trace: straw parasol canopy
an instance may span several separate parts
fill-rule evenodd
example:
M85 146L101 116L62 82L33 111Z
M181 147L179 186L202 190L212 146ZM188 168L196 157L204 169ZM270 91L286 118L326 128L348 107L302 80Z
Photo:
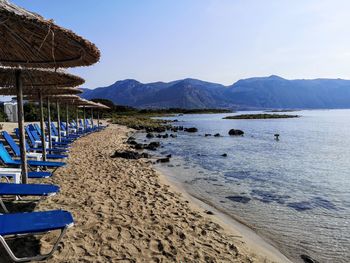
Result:
M0 59L0 63L5 66L18 67L16 66L53 68L66 67L87 66L98 62L100 57L100 52L94 44L69 30L55 24L52 20L48 20L37 14L26 10L5 0L0 0Z
M101 109L109 109L111 108L101 103L96 103L98 108Z
M68 87L76 87L84 83L83 79L79 77L62 71L58 71L38 69L21 69L22 78L23 94L30 94L30 92L38 92L38 90L42 90L44 93L51 89L62 89ZM16 69L7 67L0 67L0 95L15 95L17 91L16 90Z
M80 99L79 103L78 101L77 104L79 108L85 108L83 107L89 108L94 107L96 106L94 102L84 99Z
M78 104L80 109L81 108L99 108L100 106L96 103L95 102L83 99L81 99L81 100Z
M82 93L82 91L78 89L74 88L57 88L55 89L45 89L44 92L46 94L42 94L42 99L50 98L50 100L59 101L63 100L66 98L75 99L79 99L80 97L76 95ZM37 91L33 90L27 90L27 92L23 95L28 95L23 98L26 100L33 101L37 101L39 98L40 100L39 95Z

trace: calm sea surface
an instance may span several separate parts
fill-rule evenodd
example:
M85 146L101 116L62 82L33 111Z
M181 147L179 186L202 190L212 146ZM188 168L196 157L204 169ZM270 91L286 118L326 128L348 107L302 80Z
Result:
M301 115L301 118L289 119L255 120L222 120L223 117L231 114L184 115L168 118L180 120L174 124L189 127L197 127L200 132L194 134L179 132L177 138L161 139L164 146L161 151L174 155L170 165L163 165L162 169L168 170L171 178L183 184L190 193L212 203L217 207L245 222L260 234L271 240L283 253L296 262L301 261L300 254L306 254L321 262L350 262L350 110L316 110L291 113ZM246 133L243 137L230 137L227 132L232 128L241 129ZM204 137L205 133L220 133L222 137ZM274 133L280 134L280 141L274 141ZM228 157L221 157L225 152Z

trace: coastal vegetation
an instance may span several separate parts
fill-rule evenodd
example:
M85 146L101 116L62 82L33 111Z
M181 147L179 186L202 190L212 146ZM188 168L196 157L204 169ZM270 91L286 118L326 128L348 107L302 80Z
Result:
M205 109L199 108L195 109L173 108L149 108L143 109L127 106L114 104L111 100L105 99L92 99L92 101L104 104L110 108L110 110L105 110L102 112L106 114L106 117L110 117L115 114L120 115L128 115L157 116L173 115L182 114L204 114L225 113L231 113L234 111L227 109L214 108L210 109L204 108Z
M161 130L165 129L170 128L170 124L168 128L166 124L170 121L168 121L151 118L151 116L137 114L129 115L123 115L115 114L111 119L112 124L117 124L121 125L126 126L133 129L140 130L151 130L149 131L157 130Z
M292 112L299 111L301 110L287 109L279 109L275 110L270 110L265 112L275 113L286 112Z
M243 115L227 116L222 119L273 119L290 118L295 118L299 117L299 115L295 115L279 114L241 114Z
M101 117L105 118L109 118L113 124L117 124L126 126L137 130L158 131L162 131L165 129L171 129L172 127L169 123L173 122L173 121L157 119L153 118L159 116L168 116L186 114L198 114L221 113L228 113L233 111L225 109L183 109L179 108L157 109L139 109L132 107L119 105L115 105L112 101L105 99L94 99L93 102L98 102L110 107L110 110L106 110L102 111Z

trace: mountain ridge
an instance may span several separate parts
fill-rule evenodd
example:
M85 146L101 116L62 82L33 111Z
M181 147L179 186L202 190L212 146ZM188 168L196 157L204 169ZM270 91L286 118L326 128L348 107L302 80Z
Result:
M226 86L221 84L190 78L182 79L169 82L161 82L143 83L133 79L118 80L112 85L105 87L100 87L93 90L83 89L82 97L88 99L98 98L111 100L116 104L142 108L184 108L188 109L201 108L257 109L281 109L288 108L301 109L350 108L350 80L340 79L321 78L315 79L299 79L289 80L276 75L272 75L267 77L255 77L243 79L237 81L231 85Z

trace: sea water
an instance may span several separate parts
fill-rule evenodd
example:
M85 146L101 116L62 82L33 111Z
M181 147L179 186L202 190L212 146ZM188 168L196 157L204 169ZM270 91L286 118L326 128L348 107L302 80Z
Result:
M218 114L196 114L170 117L166 119L179 120L173 124L199 128L197 133L178 132L177 138L162 139L162 154L173 154L172 163L162 165L177 182L182 183L191 194L205 200L248 225L261 235L269 239L283 253L295 262L303 262L299 255L307 255L321 262L350 262L350 110L312 110L289 113L300 115L299 118L284 119L238 120L222 119L226 116L244 113ZM244 136L229 136L228 132L231 128L244 130ZM205 136L203 135L220 133L221 137ZM275 134L279 134L279 141L275 140Z

